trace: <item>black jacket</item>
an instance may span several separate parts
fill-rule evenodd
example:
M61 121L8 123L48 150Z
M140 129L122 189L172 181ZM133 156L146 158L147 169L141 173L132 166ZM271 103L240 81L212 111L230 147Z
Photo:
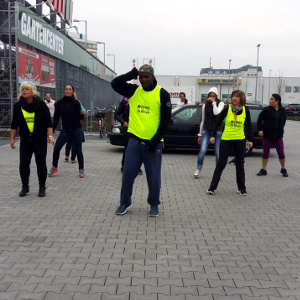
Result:
M129 105L127 100L126 102L123 98L119 105L115 113L115 117L117 121L118 121L123 125L124 122L128 122L129 120Z
M160 123L156 133L152 138L150 142L152 144L157 144L163 137L169 126L170 121L171 117L171 102L169 94L165 89L161 88L160 93L161 106L160 109ZM133 68L130 72L119 76L114 79L111 83L113 89L118 93L128 98L130 103L130 97L132 97L136 90L139 86L135 84L130 84L126 82L138 77L139 73L137 69ZM148 90L153 90L157 85L156 79L154 79L154 85Z
M57 126L61 117L62 127L64 129L69 129L71 130L82 127L80 120L82 120L85 116L80 113L81 111L81 107L80 102L73 97L65 97L64 95L64 97L55 103L55 111L53 121L53 129L54 131Z
M265 137L274 138L282 138L284 133L284 128L286 121L286 112L285 108L281 107L279 108L278 113L278 117L279 117L276 122L276 120L275 113L276 115L276 110L270 106L263 108L258 118L257 123L258 131L263 131L263 136ZM274 132L274 128L276 128L278 132ZM274 123L277 122L277 124Z
M52 128L52 123L50 113L48 108L46 104L38 97L34 97L32 103L28 104L24 98L20 97L20 100L14 104L13 109L13 118L11 124L11 129L19 130L19 134L22 139L39 140L39 139L47 137L47 128ZM26 111L31 112L35 112L34 123L34 128L32 134L29 130L26 122L23 115L22 108Z

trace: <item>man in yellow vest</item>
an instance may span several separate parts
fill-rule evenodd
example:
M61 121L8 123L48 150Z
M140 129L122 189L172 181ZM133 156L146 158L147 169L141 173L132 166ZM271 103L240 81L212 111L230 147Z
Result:
M116 215L122 215L126 213L128 209L132 207L132 192L134 181L143 162L148 182L149 193L147 201L150 206L149 216L155 217L159 215L158 205L160 204L161 172L163 137L168 128L171 116L171 103L169 93L158 85L154 73L153 67L149 65L143 65L138 71L135 67L129 72L119 76L114 79L111 84L114 90L123 96L129 99L129 106L130 110L128 130L129 140L125 155L125 162L123 172L121 194L120 205L116 211ZM142 86L131 84L126 82L138 78Z

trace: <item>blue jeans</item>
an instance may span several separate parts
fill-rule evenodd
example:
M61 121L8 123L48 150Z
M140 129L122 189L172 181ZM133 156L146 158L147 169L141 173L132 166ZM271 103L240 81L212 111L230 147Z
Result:
M125 159L122 180L122 185L121 192L120 203L128 206L132 203L132 199L131 199L133 188L134 181L141 167L142 163L144 163L145 170L148 186L148 198L147 200L149 205L160 205L161 176L162 154L162 149L163 143L159 142L156 149L153 153L148 151L146 145L141 141L135 138L130 137L125 154Z
M66 129L62 129L57 139L54 147L53 158L52 166L57 167L60 154L60 152L63 146L70 140L72 141L72 147L74 147L77 155L79 167L79 169L84 169L84 160L83 156L82 149L83 131L82 128L75 128L77 129L70 130Z
M202 132L200 150L198 156L197 165L197 169L202 170L203 166L204 158L207 151L208 146L210 141L210 139L212 136L212 130L205 130ZM221 129L220 131L219 129L216 133L215 139L214 150L216 158L216 164L218 163L219 159L219 151L222 133Z

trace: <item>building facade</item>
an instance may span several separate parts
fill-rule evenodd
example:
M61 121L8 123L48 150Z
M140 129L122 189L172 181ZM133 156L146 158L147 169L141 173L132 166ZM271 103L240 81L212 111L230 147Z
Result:
M290 77L285 78L281 77L263 77L263 72L261 67L254 67L250 65L245 65L240 68L229 70L223 69L203 68L200 72L200 76L184 76L162 75L156 75L159 84L165 88L170 93L172 104L176 104L179 100L179 92L185 92L188 100L192 103L199 102L204 102L208 91L212 87L217 87L219 92L219 98L225 102L230 102L230 96L233 90L238 89L243 90L246 95L248 103L257 103L265 105L269 103L269 98L272 93L277 93L281 95L283 103L300 103L300 78Z
M9 127L11 119L12 106L17 100L19 85L26 80L35 83L42 99L46 93L50 92L53 99L58 100L63 96L65 84L72 84L81 102L88 112L92 114L95 107L103 107L111 103L118 103L121 96L112 90L110 82L117 74L67 34L67 26L72 26L62 13L67 10L67 5L64 11L61 6L66 5L71 1L52 2L61 3L59 11L55 11L52 4L50 10L51 17L47 17L41 8L48 5L51 1L36 0L36 5L32 5L23 0L13 1L0 1L0 110L0 127Z

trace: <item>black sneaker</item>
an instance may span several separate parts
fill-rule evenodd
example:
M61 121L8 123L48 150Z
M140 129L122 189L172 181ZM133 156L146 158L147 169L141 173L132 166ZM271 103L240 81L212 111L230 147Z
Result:
M263 169L261 169L257 174L257 176L262 176L267 175L267 170Z
M280 172L284 177L288 177L288 174L286 169L285 168L281 168Z
M121 173L123 173L123 167L124 169L123 165L120 170Z
M247 196L247 191L245 190L237 190L237 194L238 193L243 196Z
M27 185L28 186L23 186L21 192L19 194L20 197L22 197L26 196L27 193L29 193L29 186Z
M132 207L132 204L128 205L121 204L116 211L115 214L120 215L124 215L127 211L129 209Z
M148 214L150 217L156 217L160 214L159 213L158 205L153 205L155 206L150 206L150 210Z
M210 189L208 191L207 189L207 194L210 195L214 195L214 193L215 191Z

